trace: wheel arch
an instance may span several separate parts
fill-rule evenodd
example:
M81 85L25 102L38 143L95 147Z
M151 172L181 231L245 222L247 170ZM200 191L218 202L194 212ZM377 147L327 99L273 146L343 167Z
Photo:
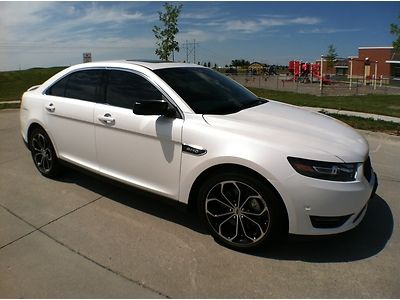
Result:
M51 136L48 131L44 128L44 126L37 122L32 122L29 126L27 132L27 146L30 151L30 141L31 135L35 129L41 129L45 131L49 138L52 144L54 149L57 156L58 158L58 153L57 148Z
M195 212L197 205L197 198L196 196L202 184L211 174L215 174L225 172L234 172L245 173L249 175L253 176L268 186L274 194L279 200L280 208L282 213L285 218L285 226L284 231L288 232L289 224L288 210L282 197L275 187L271 184L272 183L259 173L247 167L237 164L228 163L224 164L219 164L208 168L198 175L191 187L188 200L188 207L191 212Z

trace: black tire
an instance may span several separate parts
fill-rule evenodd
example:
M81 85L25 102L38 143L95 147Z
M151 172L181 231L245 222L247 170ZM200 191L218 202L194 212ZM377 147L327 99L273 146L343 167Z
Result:
M199 215L202 222L207 228L216 241L223 245L236 250L244 250L257 248L271 242L275 241L283 235L287 231L286 224L287 224L286 215L283 211L283 204L270 187L266 184L253 176L232 171L224 173L218 174L211 177L204 182L199 190L197 201Z
M44 130L40 128L35 128L29 137L29 148L31 152L32 158L35 165L39 172L44 176L50 178L54 178L58 176L60 172L61 168L60 164L50 138Z

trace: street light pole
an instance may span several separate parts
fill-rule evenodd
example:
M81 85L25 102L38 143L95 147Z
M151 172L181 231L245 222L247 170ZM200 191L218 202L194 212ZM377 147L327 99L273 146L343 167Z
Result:
M295 75L296 69L295 64L296 60L293 60L293 83L295 83Z
M376 90L377 80L377 65L378 61L375 61L375 65L374 78L374 90Z
M352 88L352 83L353 67L352 58L350 58L350 77L349 90L353 89Z

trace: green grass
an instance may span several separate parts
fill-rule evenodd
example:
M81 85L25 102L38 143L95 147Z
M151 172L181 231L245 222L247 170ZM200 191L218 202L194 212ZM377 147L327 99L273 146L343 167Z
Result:
M259 88L248 88L259 96L300 106L305 106L327 108L362 112L378 114L397 117L400 117L400 95L373 95L351 96L317 96L306 94L301 94L289 92L270 90Z
M43 83L45 81L52 76L60 71L66 67L53 67L51 68L36 68L20 71L0 72L0 101L20 100L22 95L29 87Z
M359 129L372 131L383 132L400 136L400 123L391 122L380 120L375 120L371 118L364 118L355 116L351 116L329 113L324 111L320 111L323 113L330 116L335 118L355 128Z

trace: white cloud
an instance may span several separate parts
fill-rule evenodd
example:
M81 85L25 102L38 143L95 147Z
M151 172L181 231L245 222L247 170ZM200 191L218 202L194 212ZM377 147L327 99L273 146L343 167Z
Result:
M182 18L180 19L188 19L193 20L191 19L197 20L210 19L214 17L216 13L216 11L213 12L209 11L197 11L195 12L186 12L188 13L183 12L180 17Z
M331 28L313 28L315 29L304 30L300 30L299 33L304 34L331 34L336 33L353 32L357 32L362 30L358 28L343 29Z
M23 2L25 3L17 2L0 2L0 22L1 26L10 27L41 22L43 18L42 18L39 13L54 6L54 3L48 2Z
M47 2L29 2L25 3L5 2L0 2L0 43L14 38L18 38L18 33L26 28L30 28L34 24L38 24L44 21L44 18L40 16L40 12L49 8L53 6L53 3Z
M219 25L222 25L224 30L229 31L240 31L244 33L251 33L258 32L267 28L279 27L293 25L314 25L319 23L322 21L318 18L312 17L299 17L291 19L292 18L283 18L273 16L275 17L266 17L254 20L245 21L241 20L228 20Z
M183 8L180 18L181 19L185 22L190 22L190 20L203 20L210 19L208 20L221 18L227 15L228 15L227 11L221 10L221 8L217 7L211 7L209 6L213 3L212 2L208 2L206 8L197 8L196 10L190 11L189 12L185 11L185 8Z
M291 24L308 25L313 25L318 24L322 21L318 18L314 17L299 17L292 20L289 19L288 21Z
M138 10L132 9L132 5L121 4L117 5L110 3L106 6L102 3L52 2L0 2L0 69L10 69L10 65L18 66L21 62L26 65L27 56L32 60L31 65L40 64L47 65L47 59L58 57L61 63L66 57L75 56L79 62L82 51L90 51L98 53L104 53L110 56L113 52L123 58L125 52L135 56L135 52L152 49L156 46L150 28L146 34L134 29L135 23L148 24L159 18L155 13L149 14ZM126 26L132 26L132 30L126 31Z
M90 8L86 9L85 14L82 18L78 19L79 22L83 24L100 24L109 22L116 23L124 23L130 21L144 21L151 22L157 20L158 18L157 14L146 15L141 12L137 11L132 13L128 12L122 7L106 7L96 5L94 2Z
M202 42L219 39L219 41L221 37L216 36L214 33L212 33L198 29L190 29L186 31L182 31L177 34L176 39L177 40L182 44L187 40L191 42L195 39L197 43L198 42Z
M261 30L263 25L258 21L246 21L236 20L232 20L230 21L226 21L224 25L224 29L228 31L242 31L246 33L248 33L255 32Z
M63 36L68 36L72 37L77 33L83 34L85 30L89 32L91 29L104 32L104 29L112 29L129 22L137 22L146 23L153 22L158 18L156 14L145 14L139 11L132 12L121 6L111 6L107 7L95 3L82 5L78 9L77 5L72 2L63 3L59 2L26 2L28 3L14 2L8 3L0 2L0 29L2 34L0 38L0 42L4 42L4 40L25 41L40 41L52 38L59 39ZM103 24L102 28L98 27Z

